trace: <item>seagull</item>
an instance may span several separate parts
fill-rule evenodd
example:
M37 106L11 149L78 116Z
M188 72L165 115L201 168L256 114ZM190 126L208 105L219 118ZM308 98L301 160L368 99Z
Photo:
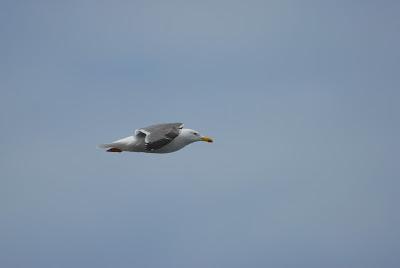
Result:
M163 123L153 125L135 130L133 135L120 139L108 144L103 144L99 145L100 148L107 149L107 152L116 152L120 153L124 151L129 152L160 153L158 154L175 152L194 142L201 141L212 143L213 139L209 137L200 135L198 131L182 127L185 125L182 123Z

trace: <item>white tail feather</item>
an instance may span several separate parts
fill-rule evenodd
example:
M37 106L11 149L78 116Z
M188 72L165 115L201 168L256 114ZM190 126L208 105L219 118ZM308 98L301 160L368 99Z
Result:
M106 149L111 148L115 145L112 144L99 144L97 147L102 149Z

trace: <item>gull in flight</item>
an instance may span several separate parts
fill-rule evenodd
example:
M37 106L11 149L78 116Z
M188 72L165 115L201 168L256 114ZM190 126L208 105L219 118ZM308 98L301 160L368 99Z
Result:
M135 130L134 135L123 138L107 144L103 144L99 145L100 148L107 149L107 152L117 152L119 153L124 151L131 152L160 153L169 153L177 151L194 142L201 141L210 143L214 141L209 137L200 135L198 131L186 128L183 128L183 123L165 123L161 124L157 124Z

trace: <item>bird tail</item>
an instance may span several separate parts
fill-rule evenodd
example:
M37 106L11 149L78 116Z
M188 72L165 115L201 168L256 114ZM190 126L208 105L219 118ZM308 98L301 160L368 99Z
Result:
M121 153L122 151L123 150L115 146L115 144L101 144L97 146L102 149L107 149L107 152L116 152Z
M101 149L106 149L111 148L115 145L111 144L99 144L97 147Z

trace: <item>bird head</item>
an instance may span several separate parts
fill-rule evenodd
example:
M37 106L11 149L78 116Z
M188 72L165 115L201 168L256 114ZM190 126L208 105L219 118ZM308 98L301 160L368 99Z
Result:
M202 141L210 143L214 142L213 141L213 139L207 136L203 136L198 133L200 132L190 129L183 128L181 131L180 135L181 135L187 140L191 143L193 142Z

